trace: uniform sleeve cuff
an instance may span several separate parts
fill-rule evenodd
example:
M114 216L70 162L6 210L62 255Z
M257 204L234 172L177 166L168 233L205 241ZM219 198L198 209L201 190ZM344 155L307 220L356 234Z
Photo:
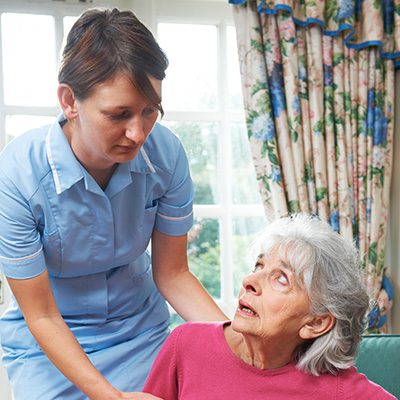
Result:
M178 236L185 235L191 228L193 224L193 211L190 207L187 214L179 216L173 216L164 214L161 212L157 212L155 226L157 230L165 234L172 236Z
M2 271L5 276L10 278L17 279L29 279L37 276L43 273L46 269L46 265L43 250L42 248L35 253L29 256L17 258L12 258L0 257L0 266Z

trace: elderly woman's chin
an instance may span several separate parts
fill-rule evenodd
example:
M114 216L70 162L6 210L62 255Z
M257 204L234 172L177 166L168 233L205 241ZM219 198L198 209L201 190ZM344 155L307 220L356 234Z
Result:
M235 332L243 334L250 334L257 335L261 329L261 320L258 314L254 315L248 315L238 307L235 312L234 316L231 323L231 327Z

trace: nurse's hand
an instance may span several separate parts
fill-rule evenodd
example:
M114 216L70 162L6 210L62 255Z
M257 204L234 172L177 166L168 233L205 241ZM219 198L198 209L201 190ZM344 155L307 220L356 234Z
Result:
M133 392L129 393L121 393L121 399L141 400L163 400L163 399L147 393L137 392Z

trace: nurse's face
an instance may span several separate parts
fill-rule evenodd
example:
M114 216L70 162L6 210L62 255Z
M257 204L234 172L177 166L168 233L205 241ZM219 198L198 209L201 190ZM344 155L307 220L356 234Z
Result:
M112 79L97 85L92 95L83 101L75 100L76 112L76 118L69 123L70 127L68 136L74 153L83 164L98 168L112 167L114 164L126 162L134 158L150 133L158 117L158 109L139 93L127 76L120 72ZM161 99L161 81L149 76L149 78L154 88Z

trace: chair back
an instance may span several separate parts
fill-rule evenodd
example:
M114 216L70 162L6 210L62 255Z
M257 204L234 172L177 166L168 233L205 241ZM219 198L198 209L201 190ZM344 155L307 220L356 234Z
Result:
M362 340L356 362L356 366L358 371L366 375L368 379L378 384L390 393L400 399L400 335L365 335Z

